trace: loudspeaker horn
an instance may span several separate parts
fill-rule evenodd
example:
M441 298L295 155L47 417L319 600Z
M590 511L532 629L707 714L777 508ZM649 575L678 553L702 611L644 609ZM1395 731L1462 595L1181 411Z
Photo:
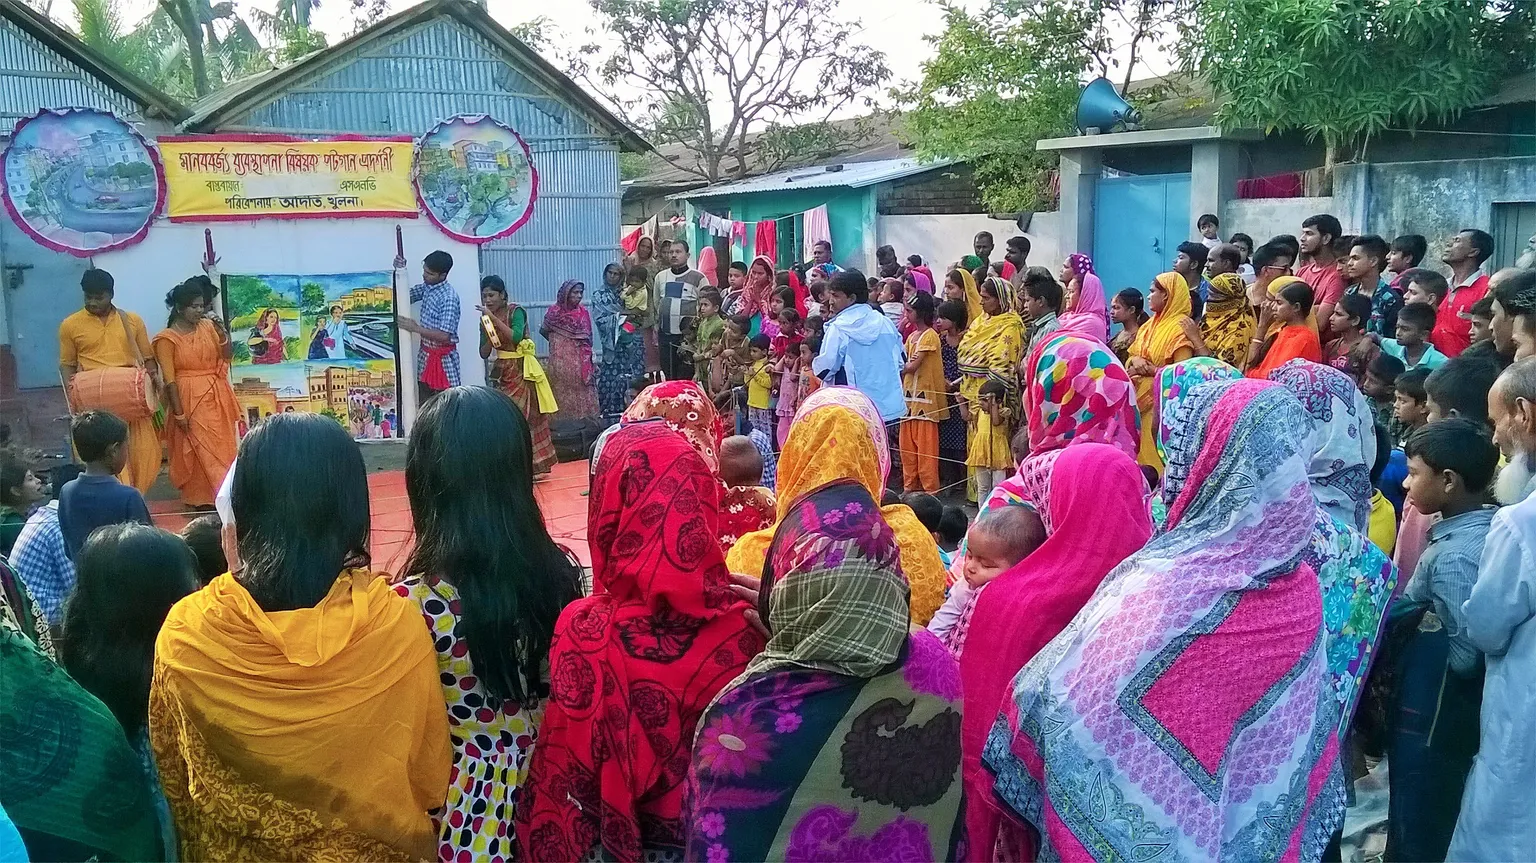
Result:
M1090 134L1089 129L1095 129L1101 132L1109 132L1122 125L1131 130L1141 123L1141 113L1125 101L1105 77L1097 77L1082 89L1076 110L1076 125L1081 134Z

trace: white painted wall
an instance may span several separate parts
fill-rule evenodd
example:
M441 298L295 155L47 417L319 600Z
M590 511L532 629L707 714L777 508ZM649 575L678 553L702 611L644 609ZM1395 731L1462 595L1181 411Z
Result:
M879 215L877 221L877 245L892 245L903 264L907 255L920 254L936 275L965 255L973 253L973 240L976 233L984 230L992 233L996 243L995 259L1001 259L1007 239L1020 233L1014 221L993 219L985 214L946 214L942 215ZM1034 215L1028 232L1023 233L1032 243L1028 264L1058 269L1064 255L1058 247L1057 212L1045 212Z
M205 224L157 222L144 241L132 247L95 256L95 266L111 271L116 281L115 305L143 316L151 335L163 328L168 313L164 302L166 293L178 282L201 272L205 227L211 230L221 273L321 274L391 270L395 251L394 228L400 225L407 266L398 282L402 312L411 286L420 281L421 259L434 250L448 251L455 261L449 280L459 293L461 308L459 335L462 382L467 385L485 384L485 368L478 355L479 247L450 239L424 218L416 219L353 219L267 220ZM402 332L400 372L403 414L409 427L415 416L415 337Z
M1254 239L1255 246L1263 244L1271 237L1282 234L1300 235L1302 221L1314 215L1329 213L1339 215L1334 197L1299 197L1267 199L1232 199L1226 202L1221 213L1221 233L1224 240L1236 232L1246 233ZM1346 232L1353 232L1358 228L1345 222L1343 226Z

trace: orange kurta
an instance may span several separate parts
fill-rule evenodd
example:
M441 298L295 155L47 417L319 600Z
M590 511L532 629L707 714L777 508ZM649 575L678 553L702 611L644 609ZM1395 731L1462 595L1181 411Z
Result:
M190 506L213 505L215 494L236 454L238 405L228 378L221 333L211 321L202 320L193 332L183 334L169 327L156 335L153 342L154 354L165 382L176 387L188 426L185 430L174 417L168 417L164 426L165 442L168 450L170 479L180 492L183 503Z
M74 366L80 371L107 368L135 366L135 344L129 342L123 321L132 332L140 357L153 359L151 346L143 320L136 314L115 309L103 320L82 309L65 318L59 328L60 364ZM151 417L129 423L128 462L118 479L146 494L159 474L162 457L160 440Z

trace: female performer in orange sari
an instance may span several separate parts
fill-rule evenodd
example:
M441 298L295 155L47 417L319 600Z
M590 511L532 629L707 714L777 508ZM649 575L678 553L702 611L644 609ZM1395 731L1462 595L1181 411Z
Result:
M232 346L229 334L207 317L209 305L205 279L189 279L171 290L166 299L171 311L168 326L153 338L154 353L164 381L169 413L163 432L169 455L169 476L187 506L212 507L216 493L234 459L237 446L236 429L240 411L227 373Z
M533 346L529 336L526 310L509 302L505 283L499 276L489 275L481 280L481 313L491 319L500 345L494 345L482 325L480 341L480 356L486 359L495 357L488 375L488 384L508 395L527 419L531 436L534 476L540 477L548 474L557 462L557 454L553 446L548 417L556 411L552 408L545 414L537 388L540 384L546 391L550 385L533 357ZM539 369L537 379L525 373L531 360L533 369Z

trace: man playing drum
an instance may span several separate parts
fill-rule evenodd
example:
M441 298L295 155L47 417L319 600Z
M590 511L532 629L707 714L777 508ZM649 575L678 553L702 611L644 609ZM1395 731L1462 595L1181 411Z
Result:
M138 315L114 308L114 279L107 271L91 268L84 273L81 284L84 295L83 309L66 317L59 327L60 371L72 414L91 409L111 410L129 423L128 463L119 477L120 481L146 494L160 472L162 457L161 445L151 413L138 418L116 405L79 403L73 384L76 374L111 368L144 369L151 380L156 376L156 366L145 324ZM127 401L138 397L124 386L113 393Z

